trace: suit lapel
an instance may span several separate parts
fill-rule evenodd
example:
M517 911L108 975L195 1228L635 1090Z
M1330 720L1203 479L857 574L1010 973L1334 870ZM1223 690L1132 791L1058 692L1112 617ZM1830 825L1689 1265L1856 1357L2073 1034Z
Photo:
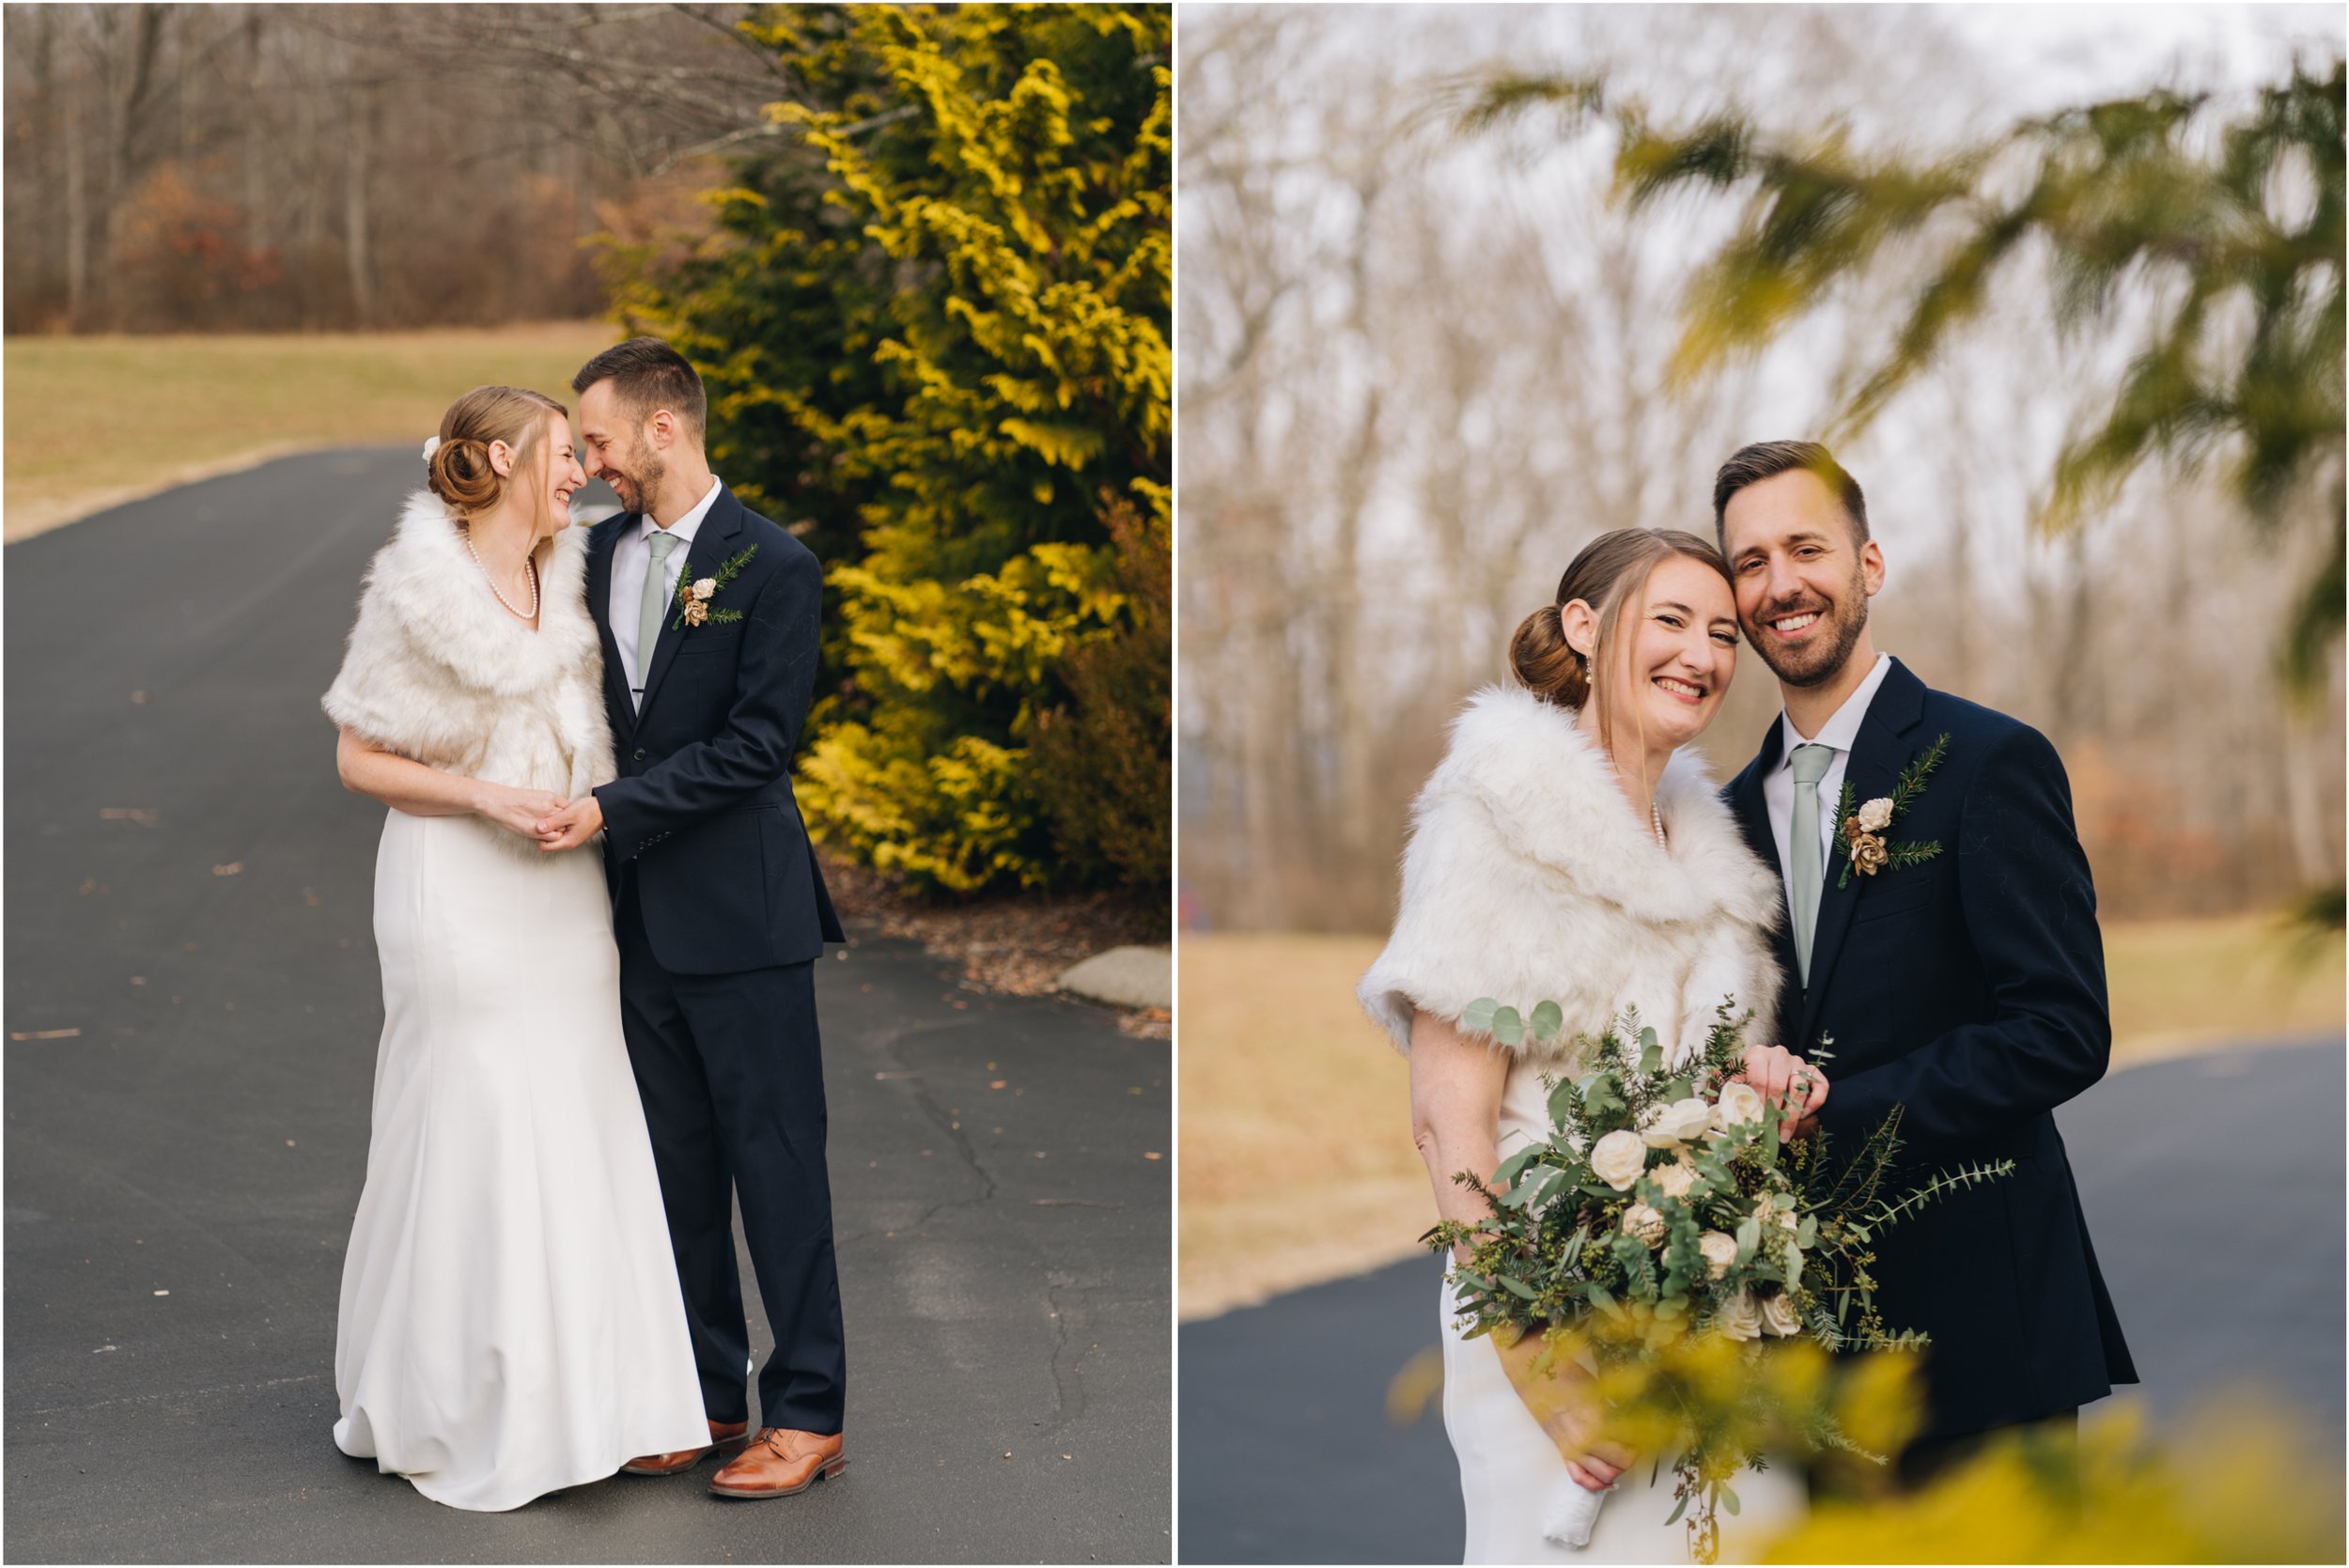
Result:
M686 582L714 574L716 567L733 552L730 546L742 530L742 509L729 489L722 489L692 539L679 582ZM665 613L647 672L643 701L637 711L638 722L656 699L666 674L684 637L690 634L679 623L672 597L672 609Z
M620 536L636 524L636 515L623 512L602 520L594 526L588 556L585 593L589 613L598 631L601 652L607 706L614 721L615 743L624 737L624 731L633 729L634 714L627 686L627 676L611 626L609 613L613 564Z
M1895 660L1863 718L1845 770L1845 782L1856 804L1890 794L1910 755L1909 734L1921 719L1924 684ZM1866 878L1855 873L1845 878L1846 861L1831 848L1824 869L1820 906L1812 946L1812 963L1796 1042L1813 1043L1822 1004Z

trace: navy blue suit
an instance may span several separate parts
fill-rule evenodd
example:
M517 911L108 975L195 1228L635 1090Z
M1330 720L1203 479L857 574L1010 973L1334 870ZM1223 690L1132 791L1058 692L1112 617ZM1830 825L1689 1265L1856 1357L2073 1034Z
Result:
M2068 1411L2138 1379L2090 1241L2053 1109L2096 1082L2107 1070L2110 1039L2101 942L2090 870L2074 827L2066 772L2051 744L2026 724L1925 685L1896 660L1877 691L1856 737L1845 774L1856 803L1892 794L1898 773L1946 732L1944 759L1887 837L1892 843L1939 841L1942 854L1919 865L1848 877L1839 853L1827 861L1808 986L1800 986L1790 934L1778 934L1785 986L1776 1039L1800 1055L1832 1036L1822 1130L1848 1156L1896 1104L1903 1107L1901 1176L1912 1179L1964 1161L2015 1159L2013 1177L1941 1199L1881 1234L1875 1274L1885 1325L1929 1333L1927 1438L1948 1438ZM1754 851L1779 864L1762 782L1781 761L1781 729L1774 721L1756 757L1724 791Z
M594 791L605 819L605 862L614 895L625 1031L659 1170L708 1415L721 1421L745 1421L748 1341L731 1223L736 1198L776 1347L759 1376L761 1424L831 1435L841 1430L846 1363L825 1159L826 1113L811 970L826 941L845 940L795 802L789 768L810 704L817 659L821 567L798 540L722 489L691 543L682 581L702 579L754 545L755 551L713 602L742 618L685 628L672 609L652 649L639 708L609 626L614 551L641 517L625 513L597 524L588 557L586 598L603 641L605 691L620 776Z

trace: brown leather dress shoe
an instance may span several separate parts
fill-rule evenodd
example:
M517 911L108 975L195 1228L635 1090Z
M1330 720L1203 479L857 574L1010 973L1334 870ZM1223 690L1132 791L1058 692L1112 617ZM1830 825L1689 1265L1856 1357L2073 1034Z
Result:
M818 1481L841 1475L846 1464L842 1435L827 1436L783 1428L764 1428L753 1443L713 1476L709 1490L717 1496L744 1498L761 1498L796 1495Z
M690 1468L714 1451L729 1456L740 1450L746 1441L747 1421L724 1423L710 1420L708 1424L713 1441L709 1446L653 1454L635 1459L621 1467L624 1474L661 1476L676 1474Z

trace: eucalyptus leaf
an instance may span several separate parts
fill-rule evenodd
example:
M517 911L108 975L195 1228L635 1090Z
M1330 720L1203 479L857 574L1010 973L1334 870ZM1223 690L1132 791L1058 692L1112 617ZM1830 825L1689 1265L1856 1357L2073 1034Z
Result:
M1537 1146L1521 1150L1504 1159L1495 1172L1493 1186L1505 1186L1515 1183L1524 1171L1532 1164L1541 1152Z
M1670 1515L1664 1523L1668 1527L1677 1522L1685 1512L1693 1494L1684 1492L1679 1496Z
M1531 1020L1534 1038L1547 1042L1556 1037L1564 1023L1563 1010L1556 1001L1545 1001L1536 1005L1532 1011Z
M1495 998L1482 997L1470 1002L1461 1017L1461 1026L1464 1032L1478 1033L1488 1032L1501 1006Z
M1738 1265L1743 1265L1751 1260L1760 1244L1760 1225L1757 1219L1750 1216L1738 1225L1735 1234L1737 1249L1735 1261Z
M1652 1076L1662 1071L1663 1054L1660 1045L1655 1043L1652 1031L1642 1034L1642 1047L1639 1062L1639 1069L1641 1074Z
M1720 1504L1733 1517L1740 1513L1740 1502L1735 1491L1725 1483L1719 1483L1717 1489Z
M1502 1007L1492 1017L1490 1032L1494 1039L1508 1047L1515 1048L1524 1040L1525 1024L1514 1007Z
M1537 1293L1529 1285L1512 1276L1502 1275L1498 1277L1500 1284L1523 1299L1530 1301L1537 1299Z

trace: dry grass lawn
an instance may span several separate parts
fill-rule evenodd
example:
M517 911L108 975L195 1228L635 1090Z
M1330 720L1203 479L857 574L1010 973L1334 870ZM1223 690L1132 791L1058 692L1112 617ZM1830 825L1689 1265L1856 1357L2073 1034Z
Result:
M1194 1318L1415 1254L1417 1235L1434 1221L1432 1191L1408 1135L1407 1063L1356 1008L1352 987L1382 944L1374 937L1184 935L1179 943L1180 1312ZM2305 963L2295 959L2295 941L2263 916L2106 926L2117 1067L2197 1049L2344 1027L2343 945L2332 939Z
M569 405L568 380L584 359L619 339L617 329L598 321L370 334L10 337L5 347L5 538L12 542L160 489L308 447L413 441L420 448L453 396L475 385L499 382L542 390Z

